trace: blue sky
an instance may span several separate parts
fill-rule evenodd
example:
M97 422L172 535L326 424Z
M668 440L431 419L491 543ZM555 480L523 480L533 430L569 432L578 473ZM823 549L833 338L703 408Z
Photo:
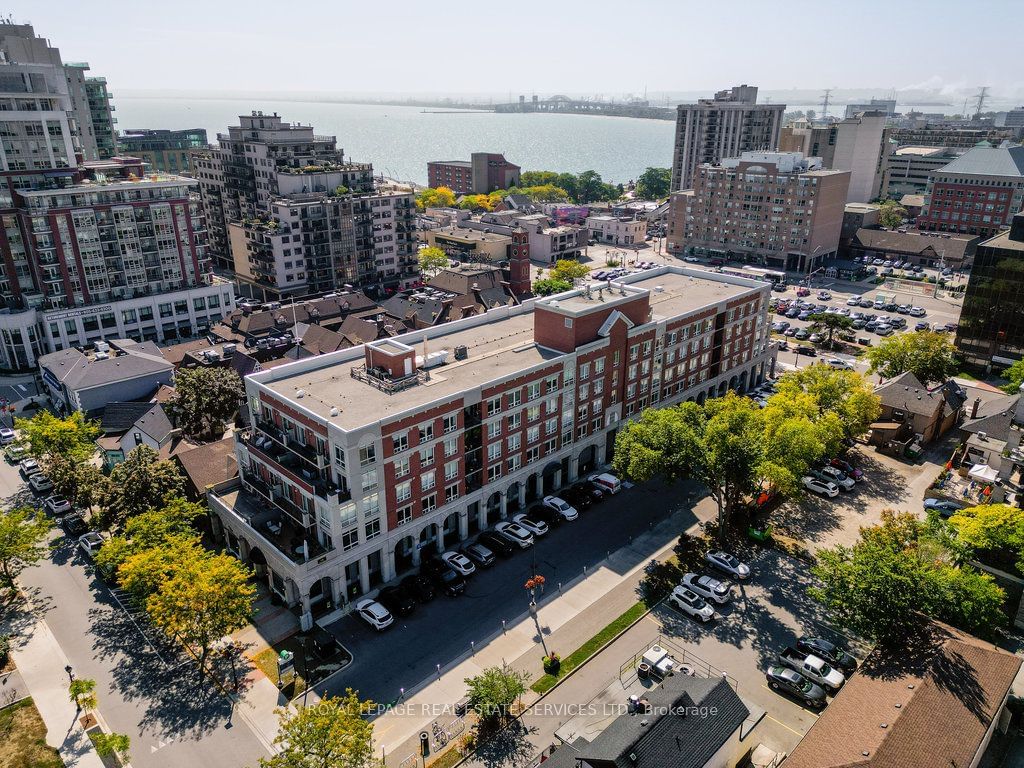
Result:
M57 0L11 0L6 6L15 21L29 21L61 49L64 60L86 60L110 81L113 90L172 89L181 91L443 93L561 92L618 95L625 93L707 91L746 81L766 89L839 87L883 89L921 87L959 94L985 84L1001 95L1024 98L1024 69L1019 56L1020 0L901 2L819 0L776 2L665 0L569 0L435 3L412 0L268 2Z

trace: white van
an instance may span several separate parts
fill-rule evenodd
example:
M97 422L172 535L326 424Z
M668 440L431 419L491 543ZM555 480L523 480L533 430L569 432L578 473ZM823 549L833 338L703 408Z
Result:
M621 489L621 481L615 476L609 473L601 473L599 474L591 475L588 480L611 494L617 494Z

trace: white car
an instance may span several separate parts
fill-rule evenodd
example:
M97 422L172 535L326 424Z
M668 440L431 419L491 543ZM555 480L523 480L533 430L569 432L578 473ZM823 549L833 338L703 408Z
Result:
M852 297L846 301L847 306L859 306L860 301L857 297Z
M23 477L27 478L33 474L41 471L37 461L31 457L20 461L19 470Z
M393 624L394 619L390 612L382 605L376 601L371 599L365 599L356 603L354 607L359 616L378 631L382 631Z
M547 534L549 529L546 522L542 521L535 521L531 519L525 514L519 514L512 517L513 522L517 524L535 536L539 537Z
M668 599L674 606L691 617L706 623L714 617L714 609L698 595L682 586L676 586Z
M826 362L831 368L839 370L854 370L853 366L849 361L838 358L829 358Z
M0 445L7 445L13 442L16 438L16 434L14 430L8 427L2 427L0 430Z
M475 572L476 568L472 561L466 555L456 552L448 551L441 554L441 559L451 568L463 576L469 576Z
M88 557L92 558L105 542L105 539L97 532L93 531L89 531L78 538L78 545Z
M588 478L589 481L611 494L617 494L621 489L621 481L614 475L610 473L600 473L592 475Z
M44 504L46 509L50 514L57 515L61 515L66 514L72 511L72 505L67 500L59 496L55 495L46 498Z
M924 308L917 306L912 306L909 312L910 316L915 317L923 317L926 315L926 311Z
M54 486L51 480L42 473L38 473L30 476L28 482L31 488L36 492L44 492L53 490Z
M818 470L818 474L823 476L844 490L853 490L855 484L855 480L836 467L826 465Z
M808 490L821 495L833 498L839 495L839 488L835 483L823 481L813 476L804 476L801 480L804 487Z
M705 555L705 560L713 567L722 572L739 579L743 580L749 578L751 572L749 566L741 561L734 555L724 551L720 550L711 552Z
M710 576L691 572L684 575L681 584L702 597L724 605L731 597L731 590L729 586Z
M556 496L545 496L542 501L543 505L557 513L564 521L572 521L578 519L578 511L572 506L562 499Z
M502 522L495 525L495 530L523 549L528 548L534 544L534 537L530 532L515 522Z
M692 256L685 256L683 259L684 262L691 263L699 263L700 260L696 257Z

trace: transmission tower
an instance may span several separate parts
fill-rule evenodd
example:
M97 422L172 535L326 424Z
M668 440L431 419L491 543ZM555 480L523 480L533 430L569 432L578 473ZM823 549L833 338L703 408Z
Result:
M831 89L826 89L823 95L822 110L822 119L826 119L828 116L828 112L830 99Z
M974 118L976 121L980 116L985 102L987 98L988 86L984 87L981 87L977 96L976 107Z

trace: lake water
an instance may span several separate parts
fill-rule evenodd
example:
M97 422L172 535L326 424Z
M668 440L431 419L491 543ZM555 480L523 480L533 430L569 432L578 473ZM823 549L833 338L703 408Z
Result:
M218 132L227 133L227 126L238 124L238 116L256 109L281 115L284 120L312 125L316 134L337 135L339 145L354 161L372 161L375 171L397 179L426 184L426 165L429 160L468 159L472 151L498 151L525 170L552 170L577 173L593 168L608 182L626 182L637 177L648 166L669 167L673 155L674 121L554 114L424 113L421 108L315 102L230 99L159 98L116 96L115 103L119 130L135 128L205 128L212 144Z

